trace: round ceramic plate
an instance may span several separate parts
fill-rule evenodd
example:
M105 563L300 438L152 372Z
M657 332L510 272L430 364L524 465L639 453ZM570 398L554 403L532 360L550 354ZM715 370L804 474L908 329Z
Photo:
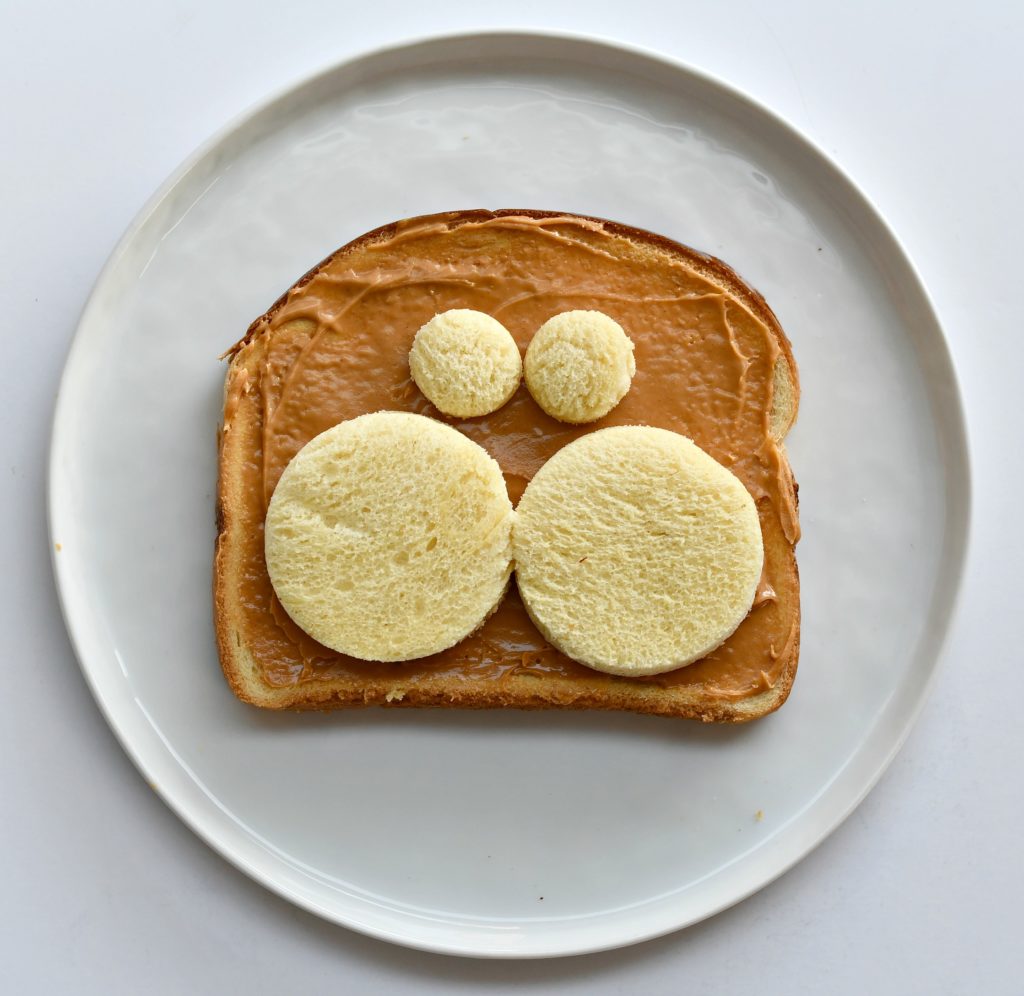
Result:
M69 630L95 697L128 753L177 814L236 866L290 900L338 923L407 945L471 955L546 956L621 946L691 924L747 896L800 859L847 815L876 780L908 732L936 663L960 575L967 523L968 470L959 398L943 337L921 283L891 232L849 180L798 133L749 99L692 70L655 56L585 39L525 34L488 34L429 40L367 55L316 77L245 116L189 160L138 217L103 272L82 317L62 382L51 448L50 509L56 571ZM470 207L530 207L601 216L658 232L723 258L766 296L792 340L803 383L802 407L788 449L801 488L803 644L795 691L780 712L744 727L724 727L620 714L368 710L306 715L268 713L237 702L222 677L213 640L210 588L218 423L225 366L217 359L295 278L337 247L384 222L423 213Z

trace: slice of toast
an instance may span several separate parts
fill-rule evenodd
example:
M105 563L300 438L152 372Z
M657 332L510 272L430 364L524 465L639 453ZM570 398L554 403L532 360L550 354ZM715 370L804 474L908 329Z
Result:
M723 263L657 235L598 219L548 212L471 210L416 218L382 227L346 245L298 281L230 350L221 433L213 608L222 668L234 692L247 703L270 708L321 709L368 705L617 709L714 721L747 721L779 708L790 692L798 663L800 616L795 546L799 536L796 489L782 442L797 414L799 386L790 344L766 302ZM539 467L567 442L595 429L618 424L650 424L686 435L740 478L757 504L764 544L765 570L752 611L722 646L692 665L648 678L602 674L570 660L548 644L530 621L514 587L482 628L447 652L395 665L365 662L330 651L300 631L278 603L267 575L263 549L263 524L269 496L288 461L310 438L341 421L381 409L412 411L444 420L480 444L499 462L514 503ZM431 406L410 379L407 355L416 332L432 315L454 308L470 308L498 317L524 351L534 331L553 314L573 309L602 311L620 323L635 344L637 372L628 395L606 417L587 425L566 425L546 416L522 385L507 406L474 420L447 418Z

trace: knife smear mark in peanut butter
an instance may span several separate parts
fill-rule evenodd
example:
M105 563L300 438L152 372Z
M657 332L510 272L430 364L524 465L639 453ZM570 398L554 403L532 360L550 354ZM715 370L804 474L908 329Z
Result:
M239 500L254 537L246 546L241 595L252 654L269 686L287 686L339 676L377 676L383 666L405 688L439 675L460 682L498 681L513 673L648 683L665 687L692 685L728 703L774 687L799 633L798 591L792 559L766 556L764 573L750 614L720 647L688 667L645 678L599 676L550 647L528 618L513 584L503 603L478 631L447 651L407 663L382 665L349 658L324 648L301 631L276 602L263 559L262 521L270 495L288 462L312 437L344 420L379 410L406 410L447 421L487 450L499 462L514 504L539 468L570 440L605 426L639 424L667 429L687 436L740 478L756 503L766 549L792 548L799 536L795 491L788 465L770 426L779 340L727 283L682 255L648 254L602 222L575 217L485 214L456 225L439 215L383 228L352 255L343 251L294 287L233 351L236 358L266 336L257 376L229 381L226 409L251 393L259 399L260 443L244 467ZM471 309L501 318L523 352L535 330L554 314L573 309L601 310L620 324L635 343L636 371L631 390L607 416L586 426L561 423L542 412L523 385L505 406L479 419L450 419L433 408L412 383L406 358L416 331L435 315L450 309Z

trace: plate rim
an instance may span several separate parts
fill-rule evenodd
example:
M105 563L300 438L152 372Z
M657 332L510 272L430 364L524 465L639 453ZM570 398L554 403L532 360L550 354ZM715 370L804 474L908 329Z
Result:
M962 388L947 336L928 289L909 253L873 200L816 142L790 121L746 91L701 68L663 52L594 33L516 28L454 31L410 36L357 52L270 91L230 118L177 166L136 213L101 268L87 296L66 352L52 414L47 464L46 501L50 558L63 621L85 682L109 728L135 767L177 818L224 859L265 888L301 908L331 922L381 940L436 953L483 958L540 958L601 952L660 937L708 919L764 888L806 857L844 822L882 777L914 727L948 653L949 637L961 608L964 577L971 544L973 489L972 461ZM585 932L567 943L532 937L521 945L486 944L486 935L449 930L448 939L368 922L316 902L246 857L216 830L194 814L185 801L158 781L148 760L130 738L87 659L80 627L87 625L70 603L67 558L61 558L57 541L63 514L59 506L59 454L67 388L83 346L82 332L100 306L98 297L138 234L184 178L232 136L274 106L328 82L330 77L344 70L449 45L472 42L528 45L540 41L610 51L684 75L740 104L764 120L818 162L851 195L898 256L936 334L930 345L939 352L933 359L947 382L945 421L953 460L965 469L957 502L947 503L945 537L953 535L952 564L944 591L936 590L937 599L944 594L945 622L931 652L931 666L886 750L857 788L802 844L769 871L696 915L668 916L652 927ZM407 922L413 915L404 911L395 915ZM566 926L589 917L565 918Z

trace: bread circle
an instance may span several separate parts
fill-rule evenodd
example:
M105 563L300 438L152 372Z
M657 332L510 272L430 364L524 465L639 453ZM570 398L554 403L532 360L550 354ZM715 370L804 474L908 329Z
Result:
M628 391L636 369L632 343L618 323L602 312L590 310L574 310L555 315L542 325L529 344L524 365L527 388L540 407L548 414L563 422L578 424L594 421L604 416L618 404Z
M570 657L597 670L627 676L653 675L687 665L707 655L732 634L751 608L762 569L763 545L757 509L745 487L732 473L683 436L664 429L622 425L592 432L565 446L536 473L520 500L513 529L513 546L519 590L529 614L547 640Z
M466 309L453 309L434 316L417 331L409 356L410 371L419 389L442 413L457 417L474 417L489 414L504 405L516 391L522 378L522 361L518 347L508 330L494 318L482 312Z
M270 502L265 523L265 555L270 578L281 604L300 628L328 648L367 661L402 661L426 656L454 645L478 627L500 602L511 572L510 533L513 512L500 469L486 451L453 428L421 415L380 411L340 423L309 441L286 467Z

